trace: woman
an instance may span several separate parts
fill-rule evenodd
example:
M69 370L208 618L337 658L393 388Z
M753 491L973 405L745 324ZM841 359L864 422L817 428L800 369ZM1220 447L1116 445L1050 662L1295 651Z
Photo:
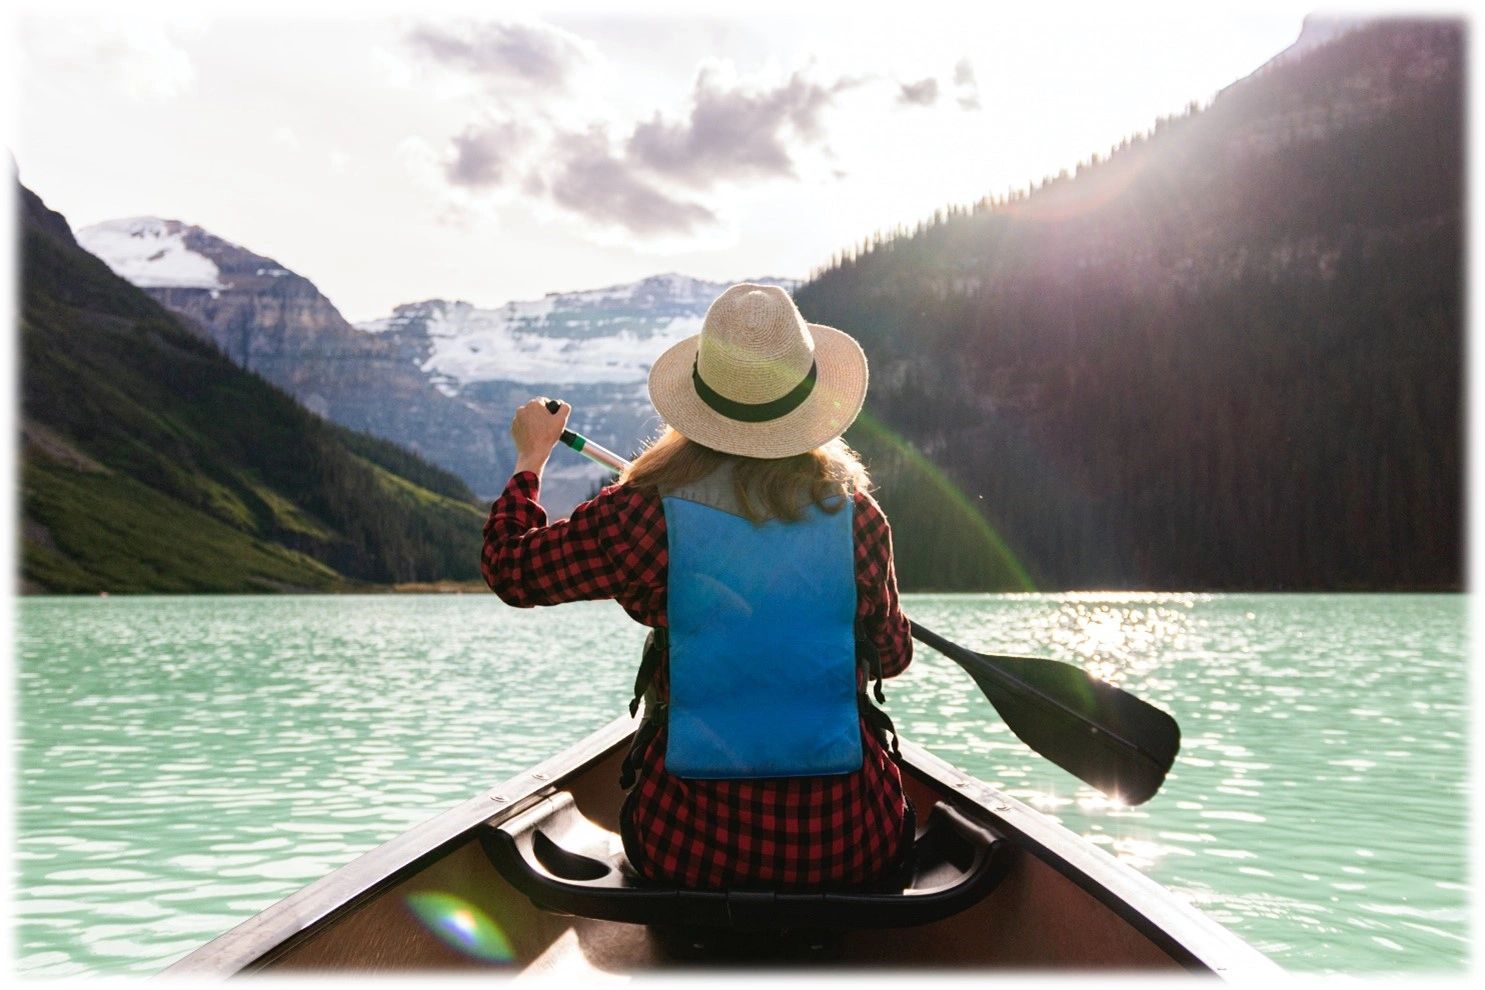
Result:
M840 437L862 408L867 382L866 358L854 340L838 330L806 323L784 289L747 283L731 286L710 306L700 333L667 350L650 370L649 396L668 428L613 485L574 509L570 518L549 524L537 499L542 469L571 412L564 403L555 415L537 398L518 409L511 428L518 454L515 473L486 522L482 569L488 584L505 602L522 607L614 597L636 621L652 628L631 713L643 693L647 712L625 770L636 783L625 802L621 828L626 854L641 876L690 888L847 886L887 877L907 853L915 826L897 768L885 746L884 716L863 696L868 677L895 676L911 661L910 628L899 608L888 523L868 491L867 473Z

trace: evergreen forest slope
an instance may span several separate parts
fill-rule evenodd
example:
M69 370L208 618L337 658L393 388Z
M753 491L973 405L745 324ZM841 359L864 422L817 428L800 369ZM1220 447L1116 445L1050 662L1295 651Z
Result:
M1462 586L1462 458L1464 27L1459 20L1382 20L1289 59L1279 59L1215 97L1032 189L949 209L912 229L882 233L832 261L795 293L805 318L857 334L872 361L869 405L847 438L867 455L894 527L899 574L908 590L1040 588L1254 589L1456 589Z

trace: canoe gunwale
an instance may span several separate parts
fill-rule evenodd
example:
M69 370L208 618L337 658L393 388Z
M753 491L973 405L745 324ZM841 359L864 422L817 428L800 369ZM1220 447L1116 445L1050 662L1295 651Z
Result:
M493 788L443 812L363 854L220 935L162 971L162 975L226 976L264 966L312 931L390 887L422 863L440 857L445 851L466 841L470 831L497 816L513 814L556 789L555 782L600 760L632 734L635 720L624 714L569 748Z
M362 855L267 908L194 951L163 971L162 975L224 977L265 967L321 928L469 840L471 831L494 819L512 816L557 790L563 782L610 755L631 736L636 722L623 714L574 745L492 789L447 810ZM902 740L903 769L954 801L957 808L989 825L1096 899L1187 970L1228 976L1278 975L1282 969L1247 943L1162 886L1027 805L956 768L909 740Z
M1163 886L1024 803L971 776L909 740L902 740L903 770L931 780L940 789L966 800L995 828L1029 854L1047 864L1111 910L1191 972L1224 975L1281 974L1282 968L1228 929L1214 921Z

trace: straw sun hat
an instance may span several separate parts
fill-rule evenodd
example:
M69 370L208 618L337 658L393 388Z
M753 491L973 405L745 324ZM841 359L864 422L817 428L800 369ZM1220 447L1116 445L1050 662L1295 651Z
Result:
M709 307L700 333L673 345L654 362L649 375L649 392L653 405L667 424L691 441L719 451L756 458L782 458L807 452L841 435L857 416L864 402L868 378L866 357L855 340L837 329L805 322L787 291L777 286L742 283L728 287Z

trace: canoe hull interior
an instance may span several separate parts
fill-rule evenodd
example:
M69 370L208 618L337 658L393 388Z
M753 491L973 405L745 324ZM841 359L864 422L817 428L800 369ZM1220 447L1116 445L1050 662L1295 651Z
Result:
M586 817L616 832L622 793L616 784L630 724L626 718L610 725L557 758L371 852L208 944L170 969L171 974L226 975L243 971L463 971L490 968L548 973L623 973L697 964L675 960L646 926L562 916L537 909L496 872L477 838L487 821L504 819L558 788L570 792ZM833 966L884 968L1126 969L1230 973L1279 972L1265 957L1161 888L1030 809L913 746L904 745L904 779L912 800L923 811L943 800L1012 839L1016 846L1007 875L983 901L945 920L913 927L843 933L829 954Z

